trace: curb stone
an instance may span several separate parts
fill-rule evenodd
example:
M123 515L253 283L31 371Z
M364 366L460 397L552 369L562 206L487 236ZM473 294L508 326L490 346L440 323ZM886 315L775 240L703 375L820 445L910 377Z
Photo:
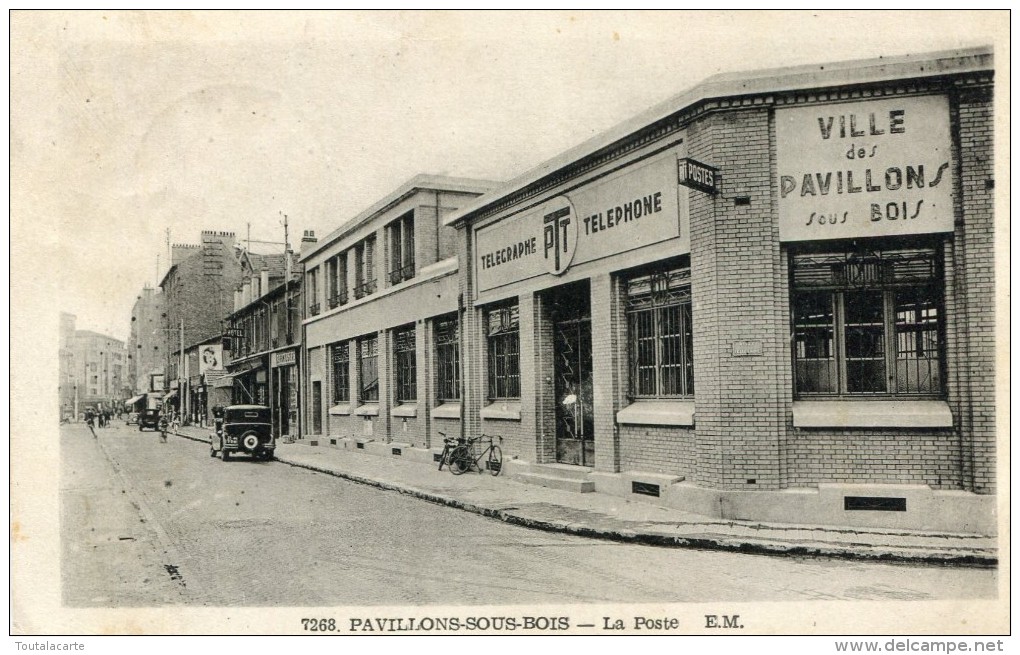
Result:
M639 532L632 530L600 529L574 523L537 519L510 511L481 505L391 482L382 481L277 456L275 460L281 463L404 495L526 528L623 543L637 543L651 546L732 552L749 554L896 563L909 563L958 567L995 568L999 565L997 555L976 553L962 554L942 552L919 553L909 548L893 547L880 548L862 544L843 546L786 544L728 537L698 537ZM175 435L197 442L210 443L211 438L197 437L179 432Z

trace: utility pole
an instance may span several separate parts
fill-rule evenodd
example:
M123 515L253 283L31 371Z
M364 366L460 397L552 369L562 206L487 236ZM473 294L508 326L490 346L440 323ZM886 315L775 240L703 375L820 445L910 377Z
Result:
M290 333L291 319L291 313L289 292L289 288L291 281L291 258L289 244L288 216L283 213L285 267L284 296L285 332L284 337L285 341L292 341L286 337L293 337ZM289 393L289 390L278 389L277 393L281 396L277 404L281 411L281 415L278 419L279 427L278 433L282 436L282 411L284 406L283 397L283 393ZM283 375L281 367L279 375Z
M180 345L178 375L178 403L180 419L183 420L185 405L183 381L184 371L184 322L183 317L180 320L180 330L179 339Z

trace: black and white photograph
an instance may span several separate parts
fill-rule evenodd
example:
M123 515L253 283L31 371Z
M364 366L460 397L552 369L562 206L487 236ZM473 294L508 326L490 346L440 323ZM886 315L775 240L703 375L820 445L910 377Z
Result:
M568 11L111 10L10 11L11 496L10 635L20 651L104 635L499 636L672 636L671 650L757 647L762 635L784 635L789 652L1004 651L1009 637L1009 11Z

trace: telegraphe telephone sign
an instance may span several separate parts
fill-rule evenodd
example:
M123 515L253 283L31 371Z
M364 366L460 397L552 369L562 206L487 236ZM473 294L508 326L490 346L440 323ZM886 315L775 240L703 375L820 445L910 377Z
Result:
M561 276L571 267L680 237L677 253L689 252L689 233L686 203L681 211L675 177L675 153L667 152L557 195L520 213L476 229L475 267L479 291L484 291L544 275Z

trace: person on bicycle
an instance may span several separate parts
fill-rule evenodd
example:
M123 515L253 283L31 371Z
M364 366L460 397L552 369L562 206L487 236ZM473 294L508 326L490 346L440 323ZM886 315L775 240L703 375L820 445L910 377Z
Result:
M160 433L160 437L162 442L166 442L167 438L167 432L169 428L169 423L165 414L161 413L158 424L158 426Z

